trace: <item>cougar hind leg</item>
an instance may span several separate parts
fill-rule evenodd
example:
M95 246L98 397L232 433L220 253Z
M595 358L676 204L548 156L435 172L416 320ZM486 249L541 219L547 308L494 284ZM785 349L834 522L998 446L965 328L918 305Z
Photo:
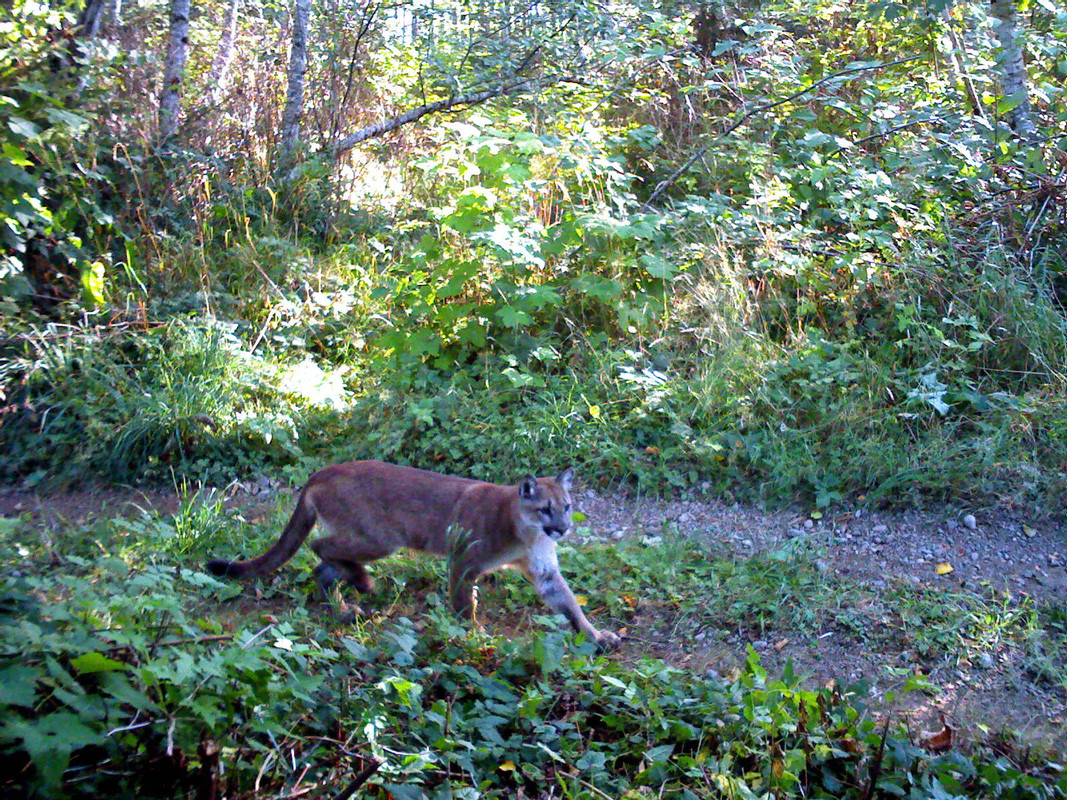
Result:
M374 582L364 566L365 562L376 560L389 554L393 550L373 547L351 537L330 536L312 542L311 547L322 561L315 569L315 576L320 588L324 602L331 607L335 586L340 580L352 585L362 594L370 593L374 588ZM349 618L363 613L357 606L347 604L338 597L343 617Z
M332 611L336 611L342 622L352 622L358 617L363 615L363 611L358 605L346 603L342 597L337 585L339 581L347 580L346 573L330 563L323 561L314 568L314 573L318 587L318 592L321 601L326 608ZM334 600L338 601L335 609Z
M330 590L336 582L343 581L353 585L360 593L364 594L372 592L374 588L374 582L362 563L348 561L324 560L315 569L315 576L324 592Z

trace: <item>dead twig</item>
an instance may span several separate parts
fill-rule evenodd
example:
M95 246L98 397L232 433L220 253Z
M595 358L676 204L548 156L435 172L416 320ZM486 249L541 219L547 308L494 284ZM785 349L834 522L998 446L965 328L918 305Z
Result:
M878 750L871 765L868 781L863 796L863 800L871 800L874 792L877 780L880 776L884 755L890 721L888 714L883 725L881 738Z
M346 787L340 792L334 796L333 800L347 800L381 767L381 762L372 759L367 767L360 771Z

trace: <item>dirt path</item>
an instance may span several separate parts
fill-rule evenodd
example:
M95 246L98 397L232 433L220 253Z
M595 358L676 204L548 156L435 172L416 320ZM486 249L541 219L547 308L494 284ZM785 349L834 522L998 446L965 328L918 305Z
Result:
M793 512L763 512L750 507L713 501L638 501L584 491L576 504L586 515L590 536L616 540L671 529L708 541L719 550L742 556L777 548L799 537L819 551L818 569L880 594L899 584L982 593L989 586L1041 606L1067 607L1067 526L1062 521L1027 519L1008 510L947 510L943 512L837 512L816 520ZM942 720L968 737L984 727L1013 730L1022 743L1067 752L1067 690L1033 680L1019 652L1004 648L981 656L973 663L961 658L923 667L937 691L928 697L913 691L893 702L894 710L907 718L915 730L940 730ZM797 671L822 684L831 679L844 686L862 678L869 683L876 702L904 684L903 674L914 671L914 654L905 648L892 653L857 649L856 642L831 631L800 639L786 631L760 639L740 634L717 640L697 632L682 660L692 666L722 673L741 663L748 643L761 653L762 663L772 675L791 659ZM938 575L938 565L950 564L952 571ZM677 660L677 653L663 652L663 656Z
M749 507L712 500L657 501L579 491L575 507L587 516L578 529L586 537L614 541L672 530L710 542L718 552L742 556L775 549L798 537L818 551L817 569L879 594L900 583L959 591L984 591L987 585L1043 606L1067 607L1067 524L1050 519L1028 520L1008 510L946 510L942 512L836 512L816 520L794 512L764 512ZM914 692L892 706L917 729L938 729L943 720L966 735L982 726L1013 730L1021 742L1067 753L1067 690L1034 679L1016 653L1007 648L982 655L973 663L960 658L924 667L936 690L927 696ZM914 656L904 648L891 652L871 652L833 631L805 637L780 632L761 640L743 632L724 636L697 631L682 644L648 647L657 655L710 674L725 674L740 664L750 643L771 675L791 659L799 672L822 684L831 679L844 686L861 678L870 683L875 702L904 683L902 675L913 671ZM28 515L47 529L92 518L147 510L172 514L179 505L174 493L109 489L41 494L0 487L0 516ZM243 506L274 502L277 488L263 483L236 487L230 502ZM953 571L938 575L938 565L950 564Z

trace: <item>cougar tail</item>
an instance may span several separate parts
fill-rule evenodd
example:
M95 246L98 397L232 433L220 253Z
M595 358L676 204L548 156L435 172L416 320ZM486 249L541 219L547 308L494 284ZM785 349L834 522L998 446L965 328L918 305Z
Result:
M262 555L247 561L210 560L205 567L212 575L234 578L251 578L269 573L281 566L293 556L308 536L317 519L317 512L306 497L306 493L302 491L297 501L296 507L286 527L275 544Z

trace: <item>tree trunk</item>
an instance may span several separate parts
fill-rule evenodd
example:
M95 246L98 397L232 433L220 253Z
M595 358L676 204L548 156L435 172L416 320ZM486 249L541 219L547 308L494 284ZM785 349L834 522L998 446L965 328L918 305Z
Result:
M693 43L697 53L704 58L710 58L717 44L722 38L722 16L720 3L716 0L699 2L693 21Z
M77 38L85 40L95 39L99 34L105 10L105 0L88 0L79 15L77 26Z
M1031 118L1031 109L1028 97L1027 77L1019 31L1018 13L1015 0L991 0L991 12L996 21L996 35L1000 45L1000 52L997 59L1000 70L1002 89L1005 99L1017 103L1008 114L1008 121L1013 130L1020 136L1027 139L1035 138L1036 129Z
M92 60L95 48L95 41L99 36L104 14L105 0L87 0L78 17L74 35L69 41L67 50L69 59L61 69L80 72L76 83L75 96L80 95L85 88L89 79L89 71L85 69L86 63Z
M159 123L159 138L162 143L168 140L176 133L180 109L180 93L188 51L188 32L191 0L171 0L169 40L164 72L163 89L160 100Z
M281 124L280 159L283 168L291 164L300 136L300 119L302 110L307 66L307 33L310 14L311 0L294 0L294 14L289 67L287 97Z
M230 67L235 53L235 45L237 21L240 4L240 0L230 0L219 46L216 56L208 75L208 100L213 105L224 91L228 83Z

